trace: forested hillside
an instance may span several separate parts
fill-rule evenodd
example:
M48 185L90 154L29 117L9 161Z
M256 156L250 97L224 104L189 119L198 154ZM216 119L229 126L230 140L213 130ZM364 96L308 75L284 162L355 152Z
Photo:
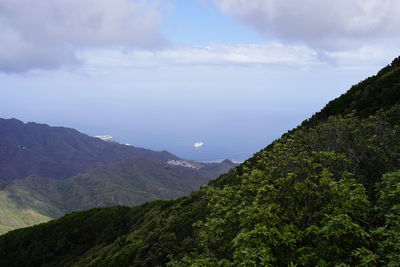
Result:
M0 237L0 265L13 266L251 266L400 266L400 57L376 75L353 87L345 94L330 103L321 111L298 127L283 136L242 164L190 196L173 201L156 201L132 208L117 207L93 210L70 214L58 220L37 226L14 231Z

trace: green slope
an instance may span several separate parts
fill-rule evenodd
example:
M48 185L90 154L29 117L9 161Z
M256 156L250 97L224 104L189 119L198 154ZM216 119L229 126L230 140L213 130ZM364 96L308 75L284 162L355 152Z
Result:
M159 266L299 266L398 266L400 262L400 171L400 101L400 60L396 59L392 64L373 77L352 88L349 92L329 104L320 112L297 128L284 135L250 159L192 195L174 201L149 203L130 209L113 208L92 210L68 215L58 220L38 226L14 231L0 237L0 266Z
M4 196L4 208L0 209L0 234L10 230L32 225L65 215L66 213L98 207L103 207L115 205L131 206L140 204L153 200L164 199L162 200L173 199L189 194L220 174L230 169L234 164L227 161L223 163L213 164L192 163L198 165L200 169L190 168L170 165L163 161L139 157L135 157L119 163L99 167L85 173L67 179L61 180L33 176L23 179L17 179L3 186L0 192L0 196ZM28 216L27 211L35 212L36 216Z
M38 211L31 208L23 207L19 205L5 192L0 192L0 233L4 233L13 229L18 228L26 227L35 224L51 220L51 218L42 214Z

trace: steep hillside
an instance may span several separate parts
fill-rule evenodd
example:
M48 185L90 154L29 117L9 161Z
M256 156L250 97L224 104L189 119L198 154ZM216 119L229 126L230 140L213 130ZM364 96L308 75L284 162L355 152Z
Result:
M16 202L9 196L7 192L0 191L0 233L4 233L14 229L28 226L51 220L51 218L41 214L33 208L27 207L20 205Z
M97 166L113 163L136 156L143 156L151 158L166 160L179 158L165 151L159 152L104 141L98 138L88 136L70 128L58 127L51 127L47 125L30 122L26 124L16 119L0 119L0 180L11 180L17 178L24 178L31 175L35 175L55 179L67 178Z
M56 266L303 266L399 266L400 262L400 188L400 133L399 74L400 60L396 59L393 63L375 76L361 83L334 101L308 121L283 136L239 166L190 196L173 201L160 201L149 203L130 209L117 208L92 210L72 214L46 224L14 231L0 237L0 265L9 266L49 265Z
M98 207L117 205L131 206L141 204L148 201L161 199L165 200L178 198L191 193L236 165L230 161L216 164L207 164L180 160L173 163L141 157L134 157L124 161L110 165L98 167L85 173L76 176L61 180L33 176L23 179L16 179L4 186L0 192L7 195L9 200L20 207L34 210L47 217L57 218L69 212ZM176 163L186 163L187 166L176 165Z

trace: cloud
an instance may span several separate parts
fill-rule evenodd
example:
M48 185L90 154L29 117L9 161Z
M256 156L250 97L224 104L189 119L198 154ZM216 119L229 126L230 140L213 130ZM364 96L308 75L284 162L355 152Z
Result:
M301 1L295 0L211 0L225 13L234 16L239 22L251 27L268 39L275 38L288 42L300 42L317 49L328 51L344 50L356 47L368 40L392 38L400 34L400 1L396 0L338 0L334 1L322 0L305 0Z
M81 60L86 62L87 67L105 69L108 67L112 69L129 68L143 68L148 67L171 66L211 67L271 65L284 65L294 67L302 67L320 63L318 61L318 56L315 51L304 46L287 46L277 43L269 43L267 44L257 45L241 44L223 45L217 44L205 46L190 46L192 45L170 46L165 49L161 49L153 51L124 51L108 49L88 50L80 54Z
M152 48L162 45L164 41L158 30L162 18L159 11L159 6L156 1L132 0L19 0L0 0L0 71L7 72L20 72L36 68L43 69L52 68L79 63L75 53L81 49L97 47L119 47Z
M271 42L257 45L241 44L221 45L217 44L205 46L178 46L152 51L146 51L138 50L126 51L107 49L88 50L81 53L79 57L85 64L85 71L96 74L100 72L104 73L118 71L124 69L169 68L192 68L243 67L268 66L301 69L299 70L334 66L348 68L358 68L366 66L383 66L397 56L398 52L396 45L367 45L357 48L344 51L329 51L321 54L317 51L304 45L286 45L275 42Z
M193 145L195 148L199 148L203 146L204 146L204 142L197 142Z

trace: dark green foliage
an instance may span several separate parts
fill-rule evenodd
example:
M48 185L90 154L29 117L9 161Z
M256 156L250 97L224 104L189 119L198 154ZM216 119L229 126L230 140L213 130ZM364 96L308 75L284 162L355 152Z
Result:
M382 255L382 262L385 262L389 266L398 266L400 262L400 171L390 174L384 175L382 180L378 186L378 196L379 196L376 207L377 214L381 226L375 232L376 244L378 248L377 250L380 255Z
M138 266L151 266L162 265L169 261L168 255L183 255L192 250L194 246L192 237L193 233L192 224L200 219L205 217L207 210L201 194L195 193L189 197L173 201L156 201L132 208L124 207L117 207L93 209L88 211L72 213L58 220L32 227L16 230L3 235L0 241L0 266L70 266L74 264L81 266L127 266L131 265Z
M111 207L113 208L95 209L78 213L74 213L67 215L60 220L47 223L36 226L14 231L4 235L0 242L0 266L38 266L52 262L57 262L61 265L82 254L95 245L113 241L118 236L129 230L131 226L131 219L127 216L130 208L120 207Z
M0 250L5 249L0 256L0 265L8 265L16 257L24 258L26 264L46 262L55 265L102 266L310 266L400 266L400 171L400 110L399 79L400 59L396 59L392 64L373 77L352 88L348 93L332 102L318 114L256 154L244 163L190 196L176 201L151 203L134 208L119 216L128 216L129 229L119 232L111 230L110 239L92 237L94 233L82 244L72 236L60 241L64 250L57 256L49 254L53 251L49 241L40 241L46 232L55 231L56 236L64 236L68 230L64 222L69 216L51 223L10 233L0 238ZM30 254L23 250L35 244L44 248L44 255L32 257L37 262L29 262ZM71 228L84 229L89 225L82 222ZM85 212L76 214L77 218L85 218Z
M139 226L128 234L120 237L117 241L96 251L91 253L84 259L78 262L77 265L82 266L155 266L164 265L170 260L170 256L182 256L188 253L194 248L193 231L192 224L207 215L207 209L202 194L195 193L188 197L177 201L169 207L158 208L150 210L144 215Z
M337 118L327 122L318 129L297 132L279 141L270 149L259 153L259 159L252 167L242 166L240 182L219 187L210 186L206 191L211 216L197 224L200 230L199 241L203 246L204 252L192 258L183 259L184 263L213 265L222 264L236 266L244 262L246 266L285 265L294 263L306 266L348 263L353 264L358 262L352 254L360 250L365 251L369 244L368 221L371 205L366 191L361 182L356 180L352 172L363 167L351 161L351 156L332 151L322 151L326 145L322 141L318 146L313 138L324 139L325 135L332 132L323 130L333 123L337 126L341 124L348 126L347 131L354 130L351 125L359 129L361 122L356 118ZM314 146L320 149L310 149ZM178 265L183 262L174 262Z

